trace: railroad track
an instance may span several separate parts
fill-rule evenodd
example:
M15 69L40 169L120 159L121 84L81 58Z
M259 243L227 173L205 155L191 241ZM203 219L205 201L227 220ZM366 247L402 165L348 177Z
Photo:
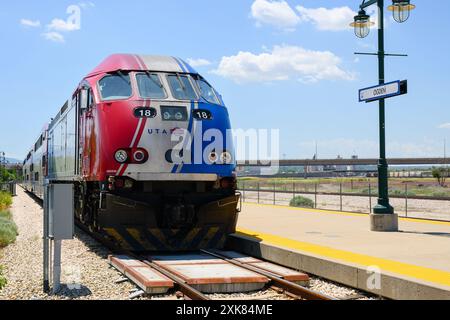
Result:
M283 294L288 298L294 300L337 300L337 299L309 289L290 281L280 278L269 272L253 267L232 259L210 250L202 250L203 253L225 261L229 263L269 278L269 288L278 294ZM111 252L124 254L140 261L164 275L175 282L176 291L182 295L184 299L191 300L211 300L208 296L188 284L181 278L151 261L148 260L144 255L122 249L113 242L102 236L93 232L79 221L75 220L75 225L82 231L110 250ZM42 205L42 199L37 198L35 195L27 192L30 196ZM137 291L133 296L137 297L145 293Z
M236 260L228 258L228 257L215 252L213 251L203 250L201 251L205 253L228 262L239 267L243 268L261 275L267 277L270 281L271 288L277 291L284 291L285 294L294 299L299 300L336 300L336 299L326 295L314 291L290 281L288 281L269 272L265 271L253 266L248 265Z
M249 265L228 257L213 250L201 250L201 253L225 261L225 262L265 277L269 279L268 288L277 294L286 296L287 299L294 300L337 300L337 299L309 289L298 284L284 279L269 272ZM177 275L165 268L149 260L146 255L121 249L112 242L105 238L97 234L90 231L87 227L80 223L76 222L77 227L99 242L113 252L123 254L131 257L141 262L162 274L174 282L175 286L175 291L186 300L212 300L208 296L187 283ZM133 293L131 297L135 298L146 294L139 290Z
M293 282L287 281L270 273L257 268L252 267L209 250L202 250L203 253L228 262L232 264L264 276L270 280L269 284L269 288L278 294L284 294L287 298L297 300L337 300L334 298L314 291L299 285ZM125 254L139 260L174 281L177 291L181 293L185 299L196 300L211 300L208 296L188 284L176 275L147 259L144 255L124 250L111 241L104 237L93 232L79 221L75 220L76 226L82 231L110 250L111 252ZM28 194L42 205L42 200L30 193ZM137 293L135 296L139 296Z

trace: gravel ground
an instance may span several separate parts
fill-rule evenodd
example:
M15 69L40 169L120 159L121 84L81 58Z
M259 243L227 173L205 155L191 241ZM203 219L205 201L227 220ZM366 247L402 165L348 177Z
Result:
M376 300L380 298L367 293L352 288L346 287L336 283L325 280L321 278L310 276L310 289L327 295L338 299L351 300Z
M20 233L15 243L0 251L0 264L5 267L5 275L8 281L7 286L0 291L0 300L54 300L79 299L94 300L98 299L111 300L121 300L128 299L130 294L136 288L131 282L115 283L117 279L121 278L121 274L111 267L107 263L108 250L80 230L76 230L76 239L69 241L64 241L62 248L62 267L61 282L65 284L57 295L48 295L42 292L42 215L43 211L40 205L24 192L21 188L17 188L18 196L14 198L14 202L11 210ZM372 299L367 296L360 297L361 293L355 290L322 279L311 277L311 289L337 298L343 298ZM269 300L290 299L269 289L264 291L242 294L218 294L208 295L211 299L230 300L257 300L264 299ZM171 294L149 298L143 297L138 299L171 300L178 299L176 295Z
M129 291L135 287L129 283L115 284L115 280L120 278L120 274L110 267L106 259L109 252L89 237L77 231L76 240L63 241L62 252L62 266L61 283L74 284L62 287L60 294L50 296L42 292L42 224L42 208L18 186L17 190L18 196L14 198L14 202L11 210L20 233L15 243L0 251L0 264L5 267L5 275L8 281L7 286L0 291L0 299L18 299L22 300L35 299L128 299Z
M450 201L426 200L408 199L408 217L443 220L450 221ZM343 196L343 210L353 212L367 213L371 211L369 197L363 197ZM332 195L317 195L317 209L340 210L340 197ZM406 216L406 203L405 199L394 198L390 198L390 201L399 215L403 217ZM288 205L294 195L287 193L277 193L275 201L277 205ZM260 192L260 204L273 204L274 199L273 192ZM245 191L245 201L254 203L258 202L258 193L253 191ZM296 195L301 195L314 201L316 196L309 194L302 194L300 193ZM377 202L377 198L372 197L372 208Z

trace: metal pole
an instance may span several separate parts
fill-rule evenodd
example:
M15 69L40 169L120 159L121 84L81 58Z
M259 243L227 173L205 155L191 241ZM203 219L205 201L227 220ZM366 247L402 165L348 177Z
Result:
M274 182L273 189L273 193L274 191L273 196L274 194L273 201L274 206L276 203L276 186Z
M296 190L295 181L293 184L293 198L297 197L296 196Z
M342 196L342 182L340 182L340 211L343 211L343 206L342 199L343 201Z
M369 210L370 208L369 212L373 211L372 210L372 198L371 187L371 183L369 179Z
M258 190L257 188L257 193L258 199L257 197L258 201L258 205L260 202L260 183L258 182L257 186Z
M409 184L405 183L405 207L406 217L408 217L408 185Z
M243 182L243 202L245 202L245 182Z
M48 183L44 183L44 204L43 239L43 290L46 294L50 291L49 282L49 187Z
M317 208L317 183L315 183L315 200L314 207Z
M379 102L379 124L380 146L380 157L378 167L378 186L379 192L378 204L374 207L373 212L376 214L393 214L395 209L389 204L388 185L388 164L386 158L386 147L385 124L385 99L381 99ZM385 83L385 60L384 37L384 0L378 0L377 2L379 13L378 46L378 50L379 84L381 85Z
M55 240L53 241L54 245L54 249L53 270L53 293L57 293L59 290L60 286L61 266L61 253L62 241L60 240Z

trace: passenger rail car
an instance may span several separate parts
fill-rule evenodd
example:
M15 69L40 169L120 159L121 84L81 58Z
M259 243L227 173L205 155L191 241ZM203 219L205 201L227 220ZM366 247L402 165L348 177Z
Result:
M27 190L34 193L38 197L42 198L44 194L44 190L43 185L45 177L47 174L47 132L48 126L46 125L41 131L39 138L35 142L31 150L27 155L27 156L23 163L23 172L24 182L23 187Z
M38 188L30 186L45 175L50 181L66 181L74 184L76 218L96 232L103 234L127 249L167 251L222 247L227 235L235 231L238 213L239 196L236 190L235 164L234 150L230 133L231 128L227 109L217 91L187 63L177 58L161 56L143 56L123 54L117 54L109 57L83 79L71 97L44 131L41 148L34 148L25 161L24 169L25 185L34 193ZM43 160L39 165L34 162L35 158ZM37 170L44 170L37 177Z

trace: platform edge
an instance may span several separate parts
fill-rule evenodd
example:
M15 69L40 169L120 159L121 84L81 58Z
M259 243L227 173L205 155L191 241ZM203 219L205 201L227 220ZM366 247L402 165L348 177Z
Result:
M236 234L229 237L226 245L228 249L233 250L272 262L317 276L383 297L398 300L450 300L450 286L448 289L419 281L415 281L412 279L388 272L381 272L381 289L371 289L367 287L367 280L370 275L365 267L342 262L288 249L245 236Z

